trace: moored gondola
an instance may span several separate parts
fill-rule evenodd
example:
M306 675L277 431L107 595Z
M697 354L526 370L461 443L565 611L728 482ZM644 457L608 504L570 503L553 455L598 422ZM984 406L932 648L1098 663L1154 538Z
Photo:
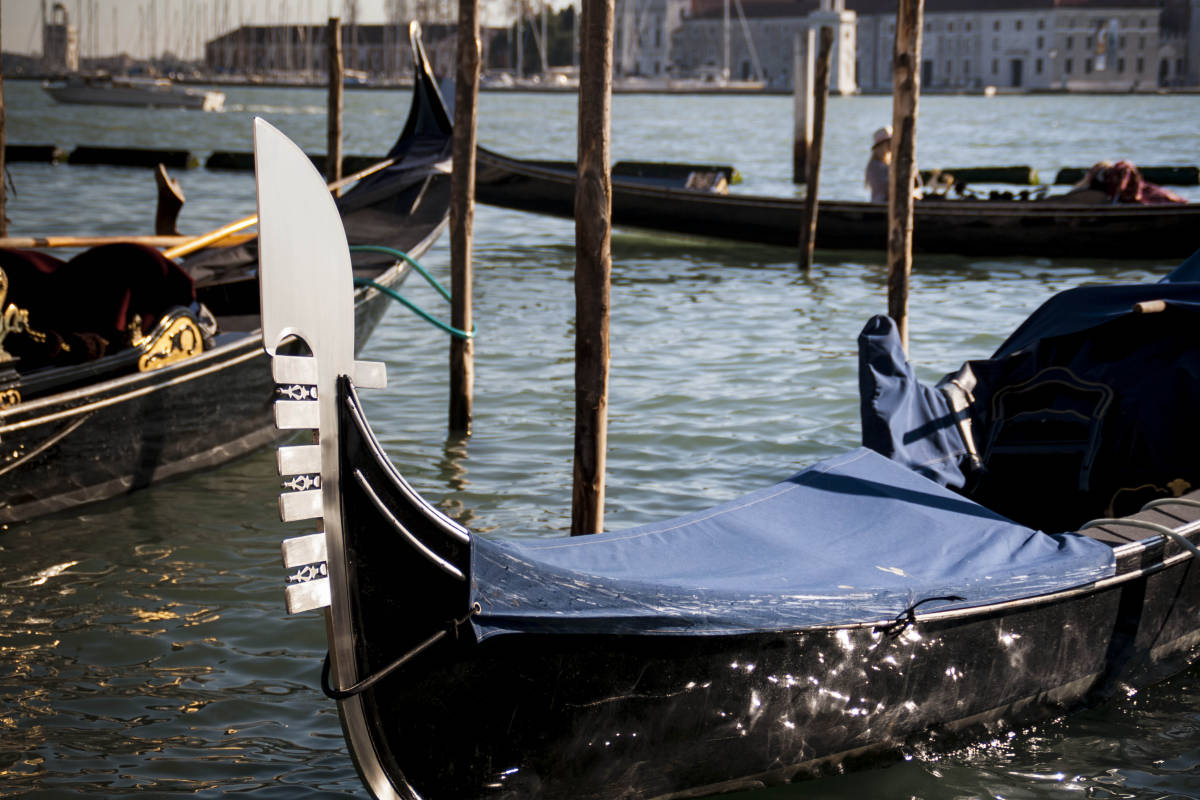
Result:
M926 200L915 204L913 249L919 252L985 256L1013 256L1181 260L1197 248L1200 222L1200 203L1163 206L1069 203L1052 196L1041 200ZM633 182L613 175L612 218L614 225L692 236L792 247L796 246L804 199L735 193L721 194ZM521 160L479 147L476 186L478 202L519 210L571 218L573 213L575 174L571 169L542 162ZM820 200L816 247L835 250L880 251L886 250L887 204L830 199Z
M1200 312L1199 258L1159 285L1078 289L1051 300L994 355L952 375L941 389L921 387L896 349L886 317L870 321L862 340L865 447L819 463L761 491L682 518L587 537L522 539L472 533L423 499L389 461L366 420L357 389L384 385L382 367L355 361L347 333L350 299L335 277L306 272L297 290L292 253L304 247L323 263L348 260L338 221L301 152L261 121L256 132L263 258L263 330L277 380L307 393L279 410L290 427L316 429L318 444L279 450L279 470L305 486L280 496L284 520L317 520L318 532L284 542L290 611L328 607L329 655L321 682L340 710L347 743L368 788L378 797L680 798L790 781L887 757L907 741L947 741L1062 713L1164 677L1188 663L1200 638L1200 583L1194 571L1200 523L1193 450L1200 427L1189 412L1200 394L1200 354L1185 335ZM1147 489L1162 496L1145 509L1087 526L1088 518L1115 515ZM300 358L279 349L297 337L312 354ZM1133 439L1151 459L1129 457Z
M7 277L5 305L15 313L0 335L6 348L21 359L0 374L0 477L0 522L17 521L107 498L186 472L223 463L265 445L278 437L271 411L275 388L265 373L259 326L257 241L202 252L174 263L153 250L127 245L100 248L63 263L37 253L12 251L0 256ZM450 123L414 27L412 40L416 75L411 106L405 125L381 168L359 181L336 201L351 243L395 249L417 259L432 246L448 221ZM353 257L353 277L376 284L354 289L354 346L362 346L391 301L378 288L398 286L409 273L409 264L393 255L362 251ZM93 343L99 357L83 359L83 351Z

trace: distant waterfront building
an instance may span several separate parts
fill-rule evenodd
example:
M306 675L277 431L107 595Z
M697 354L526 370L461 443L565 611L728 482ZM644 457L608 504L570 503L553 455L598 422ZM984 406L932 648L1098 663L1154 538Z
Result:
M797 35L809 29L829 25L835 29L830 78L830 90L842 94L856 92L855 64L857 31L855 11L846 9L845 0L731 0L727 15L726 0L692 0L690 13L681 18L680 25L672 31L673 74L681 78L701 78L720 77L725 69L725 48L728 41L728 78L735 80L750 80L760 76L771 88L790 88L794 48Z
M617 77L639 76L650 78L665 78L672 72L674 60L671 32L678 30L691 0L617 0L615 15L614 71Z
M923 36L922 87L933 91L978 90L988 86L1019 90L1121 91L1200 83L1200 0L927 0ZM723 61L724 38L728 30L731 78L749 78L758 62L771 88L790 89L795 34L811 26L835 25L835 63L830 88L836 91L891 91L896 0L801 0L735 0L730 25L725 26L725 0L694 0L671 32L671 72L679 77L700 77ZM852 77L838 75L845 68Z
M44 69L51 72L76 72L79 68L79 54L76 28L70 24L66 8L62 2L54 3L50 17L47 18L45 0L42 4L43 38L42 48Z
M270 76L282 79L293 77L298 79L327 73L326 25L279 25L275 26L242 26L210 41L205 46L205 67L213 73ZM410 78L412 67L407 24L344 25L342 29L343 64L346 70L366 73L373 78ZM453 72L456 54L456 28L453 24L437 23L423 25L422 41L434 69L439 75ZM489 36L483 37L483 58L487 58Z

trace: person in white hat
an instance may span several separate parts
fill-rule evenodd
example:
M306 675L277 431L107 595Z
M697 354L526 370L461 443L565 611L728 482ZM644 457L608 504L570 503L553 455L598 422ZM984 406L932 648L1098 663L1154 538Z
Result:
M887 202L890 182L891 148L892 129L889 125L875 131L869 159L865 172L865 184L870 192L870 198L872 202Z

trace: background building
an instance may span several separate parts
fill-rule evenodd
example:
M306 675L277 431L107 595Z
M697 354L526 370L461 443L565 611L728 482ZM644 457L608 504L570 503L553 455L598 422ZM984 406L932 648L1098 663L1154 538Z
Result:
M67 11L62 2L54 3L49 19L46 14L46 4L44 0L42 4L43 38L42 47L44 70L51 72L76 72L79 68L79 56L77 34L75 27L70 24Z

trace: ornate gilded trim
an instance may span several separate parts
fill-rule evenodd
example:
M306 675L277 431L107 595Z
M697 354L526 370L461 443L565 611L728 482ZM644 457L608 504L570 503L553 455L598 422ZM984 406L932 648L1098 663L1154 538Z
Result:
M153 339L142 345L144 351L138 361L138 369L142 372L152 371L185 360L202 352L204 348L204 341L199 325L188 316L180 316L168 321L164 327L160 325L160 331L153 335ZM146 342L152 337L142 337L142 342Z
M14 303L5 304L9 287L8 277L4 270L0 268L0 307L4 311L0 315L0 362L12 360L12 356L3 349L3 341L10 333L24 333L40 343L46 341L46 335L35 330L29 326L29 310L21 309ZM16 404L5 400L0 406ZM18 392L16 402L20 403L20 397Z

